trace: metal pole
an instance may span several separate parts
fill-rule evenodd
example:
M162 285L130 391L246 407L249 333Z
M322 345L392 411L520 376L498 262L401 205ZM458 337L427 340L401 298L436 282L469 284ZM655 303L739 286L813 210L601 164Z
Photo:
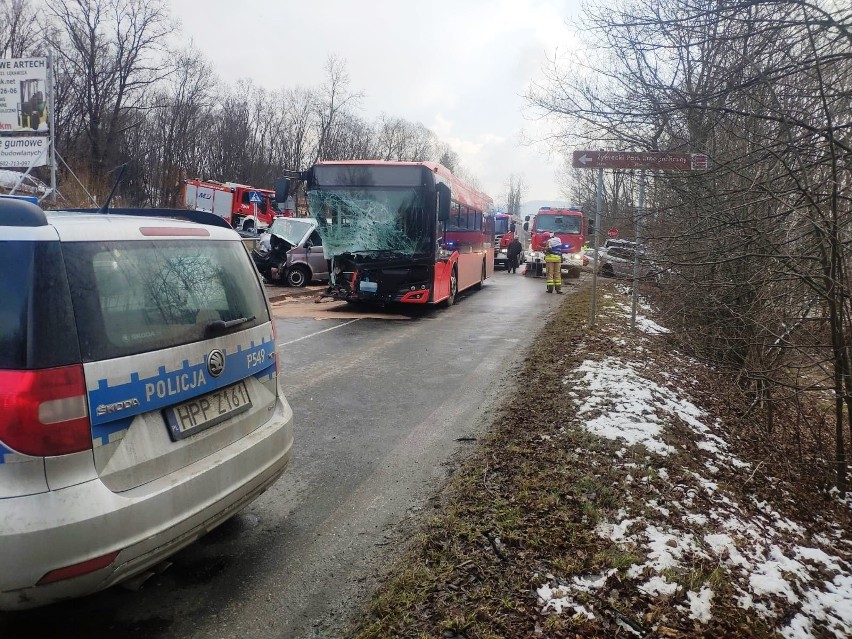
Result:
M50 181L51 191L51 196L54 207L57 203L57 172L56 149L55 105L55 81L54 60L51 51L48 54L48 97L50 148L50 155L51 177Z
M638 300L639 270L640 240L641 239L640 226L644 211L645 169L641 169L639 175L639 197L638 206L634 215L635 243L634 254L633 277L632 305L631 316L631 329L635 331Z
M603 169L599 167L598 171L596 193L595 229L593 241L595 253L595 257L593 265L591 305L590 310L590 326L594 327L596 320L596 291L597 275L599 263L599 238L601 221L602 207Z

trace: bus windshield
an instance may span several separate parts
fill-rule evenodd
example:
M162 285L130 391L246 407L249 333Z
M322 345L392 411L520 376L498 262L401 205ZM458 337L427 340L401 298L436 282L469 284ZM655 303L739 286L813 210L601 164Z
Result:
M499 235L503 235L509 231L509 217L495 217L495 233Z
M387 253L407 255L424 254L428 252L432 242L434 212L430 218L426 213L423 190L414 188L332 188L307 191L308 208L319 225L318 229L328 256L350 253Z
M582 234L582 217L578 215L537 215L534 229L538 232L551 232L559 234Z

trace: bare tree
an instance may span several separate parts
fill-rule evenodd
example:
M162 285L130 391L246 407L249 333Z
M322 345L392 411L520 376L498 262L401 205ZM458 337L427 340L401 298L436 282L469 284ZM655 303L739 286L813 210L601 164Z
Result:
M319 125L318 140L315 161L327 159L329 141L339 120L353 108L357 106L364 93L357 92L353 93L349 91L350 80L344 60L333 55L328 58L326 65L327 81L320 89L316 105L316 109Z
M507 195L506 210L508 214L520 217L521 213L521 205L526 188L526 185L522 176L510 174L507 185Z
M590 6L585 23L600 56L573 60L570 70L554 59L549 69L550 82L530 88L528 99L556 119L563 145L580 142L600 148L702 152L712 156L713 170L697 175L660 174L652 177L648 201L654 218L646 220L655 256L668 266L665 294L659 296L692 352L731 368L764 412L767 433L772 433L774 408L806 392L831 390L835 398L835 482L846 491L844 420L852 430L852 377L849 364L852 339L848 269L852 209L849 179L852 131L848 105L852 99L852 8L801 1L736 1L640 2ZM618 185L612 175L607 183L613 212L631 209L636 187L629 178ZM813 330L815 321L826 328L823 334Z
M439 143L435 148L436 159L438 163L444 166L452 172L456 172L460 167L460 159L457 153L453 150L445 143Z
M189 49L176 53L177 72L162 83L163 87L152 96L152 104L147 116L147 126L138 129L141 139L141 148L127 154L137 166L131 175L141 177L148 186L144 191L146 201L155 206L178 206L183 178L199 176L206 156L205 141L209 134L208 127L212 112L215 86L210 79L212 72L209 64L197 50Z
M0 0L0 57L20 58L31 54L40 48L39 27L36 17L37 13L34 4L29 0Z
M58 54L59 87L68 92L59 103L65 112L63 120L69 123L77 122L85 139L85 151L80 150L81 155L88 158L89 167L96 175L121 156L116 144L123 131L139 122L134 111L141 108L145 91L170 71L157 56L164 51L166 38L173 28L162 0L45 0L47 13L57 26L60 41L55 43Z

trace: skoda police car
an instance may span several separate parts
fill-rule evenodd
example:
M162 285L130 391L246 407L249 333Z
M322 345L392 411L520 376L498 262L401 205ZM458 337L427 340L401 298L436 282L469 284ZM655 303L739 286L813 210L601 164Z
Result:
M293 413L278 384L279 366L273 322L260 279L236 231L167 218L95 213L45 212L30 202L0 197L0 578L0 610L32 607L100 590L138 574L202 536L256 498L283 473L290 457L293 440Z

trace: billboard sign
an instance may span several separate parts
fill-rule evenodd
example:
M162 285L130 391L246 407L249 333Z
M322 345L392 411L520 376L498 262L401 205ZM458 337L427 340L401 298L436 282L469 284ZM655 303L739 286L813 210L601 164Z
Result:
M48 57L36 58L0 58L0 168L11 168L44 166L50 163L48 150L50 142L48 84Z
M0 134L13 133L48 133L47 80L47 58L0 59Z
M0 168L11 168L45 166L49 163L48 151L50 139L46 136L15 136L0 136Z
M706 170L709 164L707 155L684 153L616 151L598 151L582 150L573 152L572 161L572 166L576 168L607 169L634 169L687 171Z

